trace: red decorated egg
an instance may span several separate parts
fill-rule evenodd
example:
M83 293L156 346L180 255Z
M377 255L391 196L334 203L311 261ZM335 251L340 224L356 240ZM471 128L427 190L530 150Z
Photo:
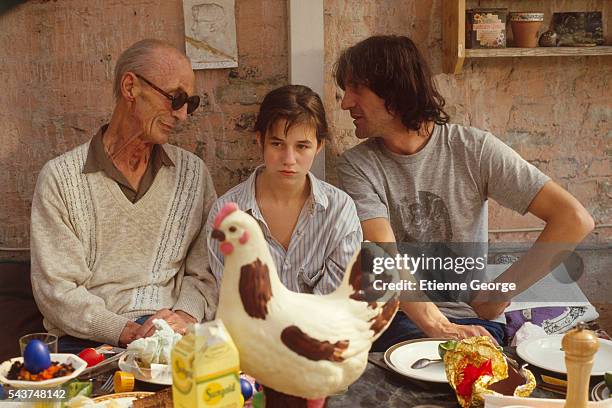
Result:
M95 349L91 348L87 348L83 350L77 355L81 358L86 362L87 362L87 367L95 366L96 365L105 359L104 355L97 352Z

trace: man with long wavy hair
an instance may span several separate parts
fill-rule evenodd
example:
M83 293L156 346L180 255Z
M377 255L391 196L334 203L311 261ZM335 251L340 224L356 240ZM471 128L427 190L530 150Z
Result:
M343 189L355 200L365 239L373 242L455 243L488 243L487 200L492 198L504 206L523 214L530 212L547 223L536 243L560 243L570 250L593 229L593 220L581 204L570 194L490 133L477 129L449 123L449 117L444 110L444 99L437 90L427 63L411 40L402 36L373 36L343 51L337 62L334 73L337 84L345 91L340 107L349 111L354 121L356 137L367 140L343 153L338 162L339 181ZM400 341L420 337L464 338L475 335L488 335L503 343L504 332L500 317L509 302L509 298L486 298L477 296L469 302L430 303L405 301L400 306L405 313L398 313L391 326L374 346L374 350L383 350ZM520 260L508 270L507 279L521 279L523 284L522 290L550 271L554 255L538 253L536 257L532 249L524 258L540 269L521 275Z

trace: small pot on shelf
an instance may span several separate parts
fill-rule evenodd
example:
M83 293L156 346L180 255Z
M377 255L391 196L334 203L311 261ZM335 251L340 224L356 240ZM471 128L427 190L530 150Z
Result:
M524 12L510 12L510 18L515 47L524 48L533 48L537 46L538 42L538 32L544 20L544 13Z

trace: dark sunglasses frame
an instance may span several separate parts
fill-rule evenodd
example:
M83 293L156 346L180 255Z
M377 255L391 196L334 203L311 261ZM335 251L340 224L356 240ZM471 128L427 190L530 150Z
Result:
M134 72L134 75L145 82L155 90L161 94L171 101L172 109L176 111L181 109L184 104L187 103L187 113L191 114L198 108L200 101L200 97L197 95L188 96L186 92L179 90L175 96L171 95L160 88L144 77Z

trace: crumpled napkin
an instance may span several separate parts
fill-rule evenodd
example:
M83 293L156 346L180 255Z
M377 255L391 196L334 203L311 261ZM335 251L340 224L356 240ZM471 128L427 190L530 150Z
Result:
M155 333L150 337L138 339L128 345L127 350L135 355L143 363L148 366L152 364L170 364L171 360L171 353L173 346L183 337L174 331L164 319L156 319L152 321L156 329Z
M530 339L547 337L548 335L542 327L535 325L530 322L525 322L519 329L516 333L511 343L511 346L515 347L525 341Z

